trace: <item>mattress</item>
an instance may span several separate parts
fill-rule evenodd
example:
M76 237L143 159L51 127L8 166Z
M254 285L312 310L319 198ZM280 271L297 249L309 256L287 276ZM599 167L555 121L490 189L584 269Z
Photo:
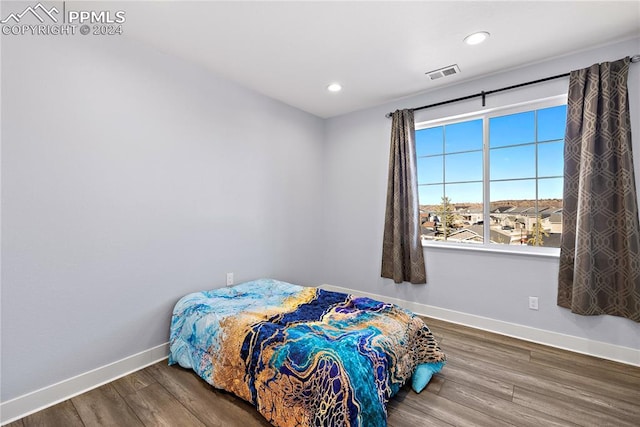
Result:
M418 392L433 374L443 368L445 357L432 334L421 318L399 306L371 299L268 279L261 279L232 287L194 293L184 296L175 306L171 322L169 363L191 369L212 386L232 393L251 403L274 426L386 426L386 404L409 379Z

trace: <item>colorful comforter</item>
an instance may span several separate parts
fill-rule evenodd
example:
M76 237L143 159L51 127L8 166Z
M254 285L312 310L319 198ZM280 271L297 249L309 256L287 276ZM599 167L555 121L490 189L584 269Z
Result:
M186 295L176 304L171 322L169 363L193 369L197 374L214 387L228 391L252 403L269 422L276 426L359 426L370 427L386 425L386 403L412 375L417 366L428 367L431 373L440 371L445 359L430 331L419 317L395 305L350 295L263 279L230 287Z

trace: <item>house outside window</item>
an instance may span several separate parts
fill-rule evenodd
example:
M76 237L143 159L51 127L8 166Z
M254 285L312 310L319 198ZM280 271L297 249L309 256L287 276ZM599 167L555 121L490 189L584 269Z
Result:
M513 107L416 124L416 135L421 233L423 244L438 243L499 247L524 247L526 251L533 247L559 248L562 231L564 134L566 118L566 99L556 98Z

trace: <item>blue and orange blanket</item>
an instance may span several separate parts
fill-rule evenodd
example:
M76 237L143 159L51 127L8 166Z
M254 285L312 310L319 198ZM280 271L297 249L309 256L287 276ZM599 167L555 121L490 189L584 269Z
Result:
M395 305L316 288L304 287L273 280L263 279L229 287L185 295L176 305L171 322L169 363L192 369L209 384L232 393L254 404L262 415L275 426L386 426L386 403L415 372L413 385L421 389L432 375L443 367L445 357L428 328L418 316Z

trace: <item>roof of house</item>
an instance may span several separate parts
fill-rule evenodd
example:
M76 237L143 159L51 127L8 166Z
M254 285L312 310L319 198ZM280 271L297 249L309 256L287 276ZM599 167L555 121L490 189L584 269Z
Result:
M495 213L504 213L509 212L513 209L515 209L515 207L513 206L501 206L497 207L490 212Z
M483 236L468 228L463 229L459 230L452 233L447 238L451 240L462 241L468 241L483 242Z
M529 212L534 210L536 208L532 207L515 207L507 212L514 214L521 214Z

